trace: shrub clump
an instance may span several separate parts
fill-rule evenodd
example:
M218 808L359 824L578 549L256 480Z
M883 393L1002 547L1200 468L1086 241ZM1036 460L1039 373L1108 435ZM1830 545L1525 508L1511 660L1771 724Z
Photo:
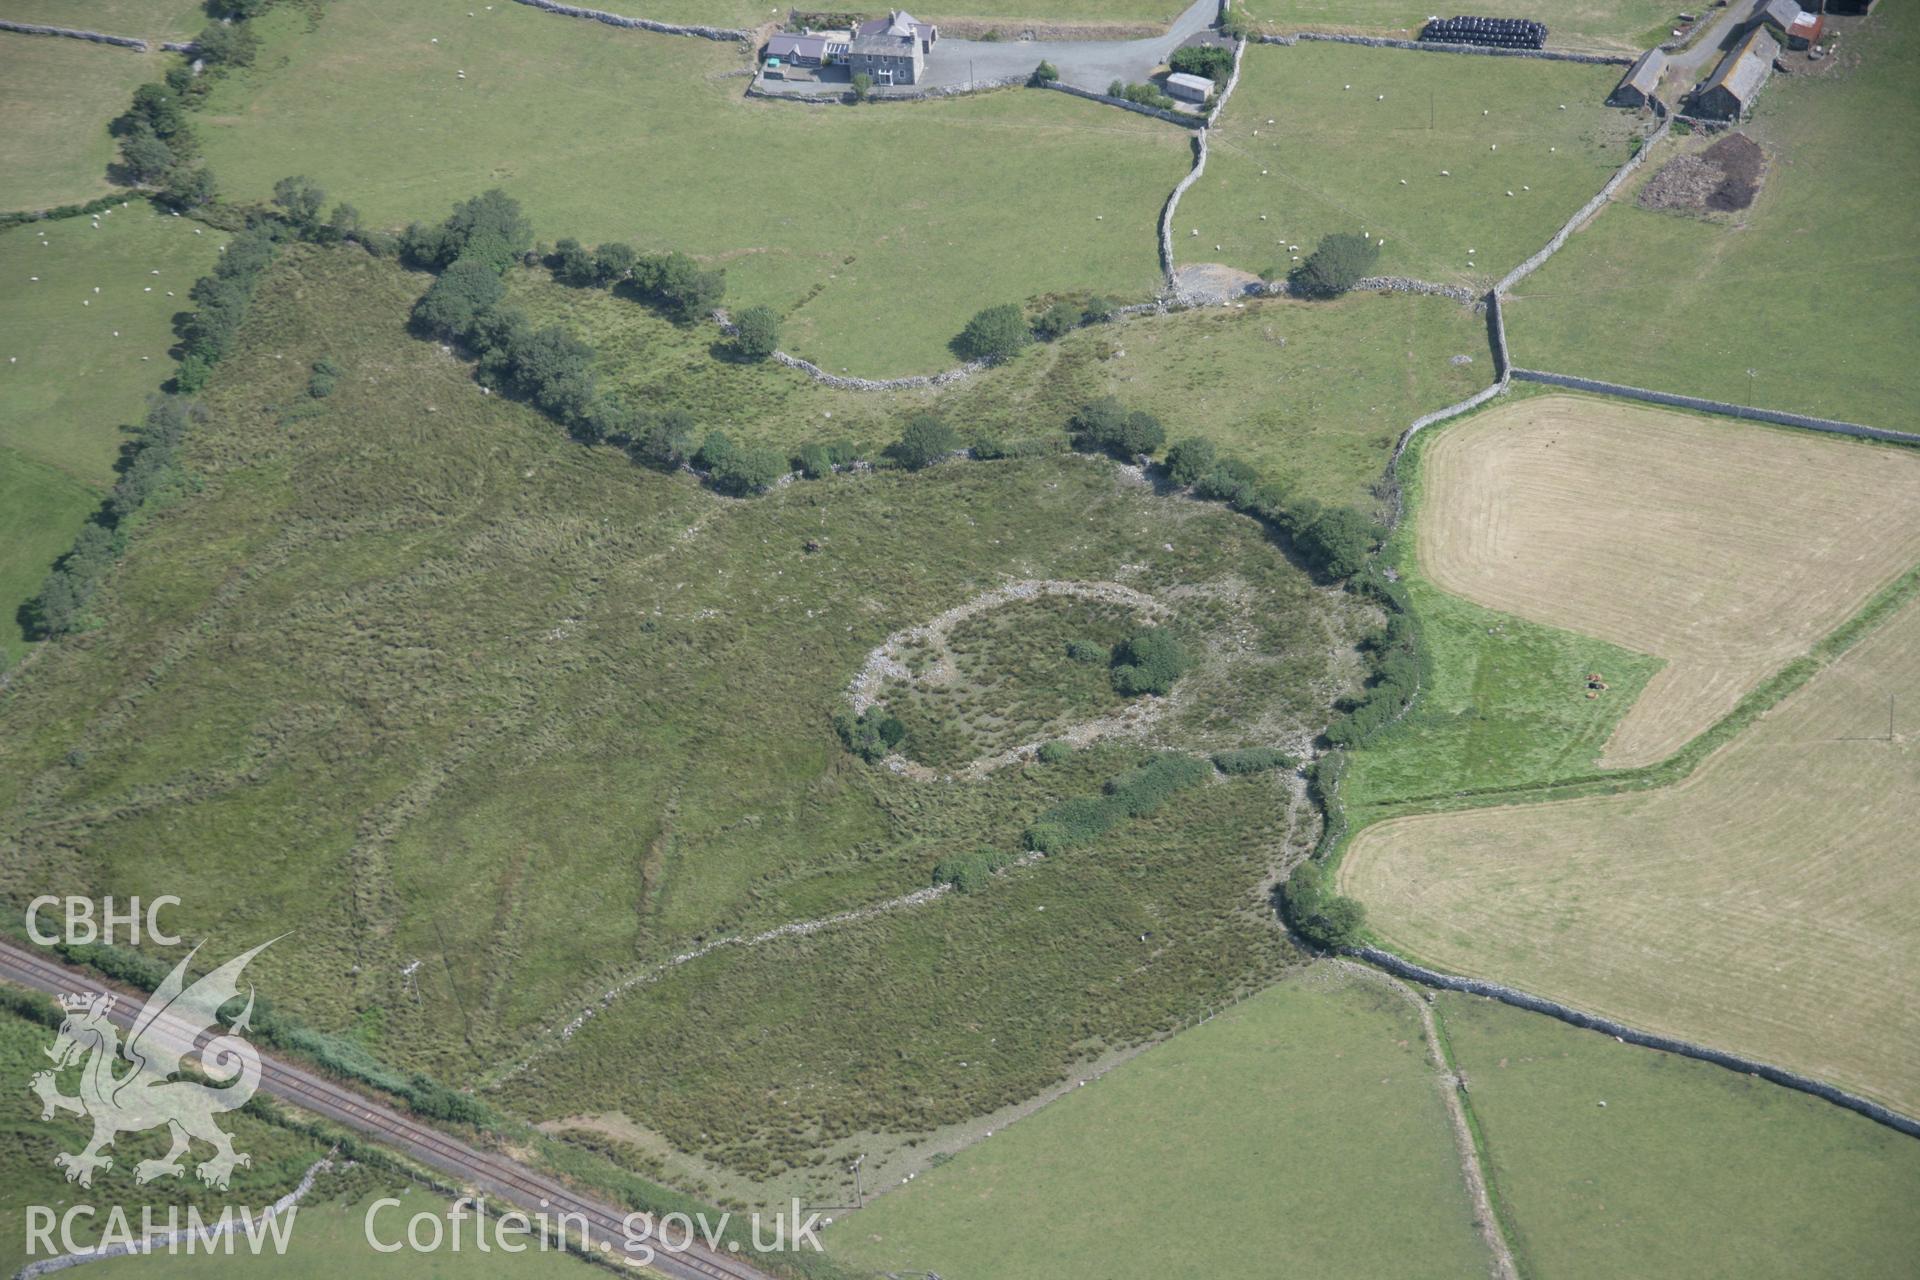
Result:
M942 859L933 869L933 884L938 885L951 885L963 893L972 894L986 887L994 874L1015 861L1014 855L990 848L982 847L967 854Z
M1050 855L1092 840L1127 818L1150 814L1176 792L1203 782L1212 772L1206 760L1181 753L1167 753L1107 781L1100 796L1076 797L1043 812L1024 834L1030 848Z
M1417 634L1410 615L1398 611L1390 616L1388 623L1365 638L1361 646L1369 662L1370 674L1363 694L1345 704L1348 714L1328 727L1324 735L1334 746L1351 747L1365 744L1396 718L1418 690L1421 672L1417 652Z
M1212 45L1189 45L1176 50L1168 61L1171 72L1195 75L1217 81L1225 80L1231 73L1234 53L1229 48Z
M309 395L314 398L324 398L331 395L343 371L337 363L329 358L324 357L312 363L308 387Z
M983 309L970 320L955 341L955 349L962 358L992 364L999 364L1011 359L1033 341L1033 334L1020 307L1014 304L1003 304Z
M835 717L835 728L847 748L868 763L876 763L901 745L906 736L905 726L897 717L876 706L856 716L844 711Z
M917 471L947 458L959 448L959 439L956 433L934 414L922 413L910 419L900 439L889 447L888 454L909 470Z
M1071 660L1085 664L1110 663L1112 659L1112 653L1109 648L1085 640L1075 640L1068 643L1066 647L1066 654Z
M1335 233L1324 237L1310 256L1289 274L1290 287L1298 295L1315 298L1330 298L1343 294L1371 272L1379 256L1378 246L1366 237L1348 233Z
M1155 452L1165 443L1166 433L1158 418L1143 410L1128 410L1116 399L1110 396L1084 404L1070 419L1069 425L1076 447L1088 451L1103 451L1127 461Z
M1040 763L1049 765L1064 762L1074 754L1074 746L1063 738L1046 742L1039 747L1036 756Z
M1145 694L1164 695L1169 693L1174 683L1191 668L1191 660L1184 646L1174 634L1163 628L1148 628L1123 641L1113 652L1112 682L1116 691L1126 696Z
M1242 775L1277 769L1292 769L1299 763L1295 757L1276 748L1264 747L1255 747L1213 753L1211 759L1214 766L1223 773L1234 775Z
M733 349L743 360L762 361L770 357L778 348L780 336L779 315L768 306L758 305L746 309L734 318L734 334Z
M1315 945L1334 950L1357 945L1364 933L1365 917L1363 905L1351 898L1331 892L1326 883L1323 869L1318 863L1304 862L1293 871L1282 891L1282 903L1289 923L1297 933Z

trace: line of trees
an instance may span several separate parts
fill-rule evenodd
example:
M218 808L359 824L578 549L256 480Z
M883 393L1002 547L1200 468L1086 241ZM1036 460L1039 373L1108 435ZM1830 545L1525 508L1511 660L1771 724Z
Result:
M214 80L231 68L251 66L257 56L258 40L249 20L270 7L275 0L226 0L208 7L216 19L195 37L193 57L204 70L200 75L189 65L172 66L161 80L137 86L128 110L108 126L119 144L119 165L113 176L123 184L152 189L161 201L177 209L199 208L214 200L218 187L212 171L201 161L198 141L188 115L205 98Z

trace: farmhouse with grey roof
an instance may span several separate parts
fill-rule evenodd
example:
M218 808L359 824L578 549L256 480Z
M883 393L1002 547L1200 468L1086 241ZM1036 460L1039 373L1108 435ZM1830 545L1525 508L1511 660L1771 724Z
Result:
M1774 59L1779 56L1780 46L1763 25L1756 28L1726 55L1714 72L1695 92L1692 107L1693 113L1711 119L1738 120L1751 110L1772 69Z
M1764 26L1773 30L1776 40L1785 41L1789 31L1802 12L1801 6L1797 0L1757 0L1747 20L1755 27Z
M1607 100L1609 105L1632 108L1644 107L1658 100L1659 84L1669 65L1667 55L1655 47L1646 51L1633 63Z
M923 75L926 56L939 37L936 25L920 22L904 11L893 11L885 18L872 20L856 26L846 60L850 74L866 74L879 85L910 85L918 82Z

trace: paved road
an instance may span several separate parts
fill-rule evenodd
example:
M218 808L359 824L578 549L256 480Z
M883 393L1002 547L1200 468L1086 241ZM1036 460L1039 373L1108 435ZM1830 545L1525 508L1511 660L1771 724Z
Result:
M1730 4L1713 20L1709 27L1689 49L1672 56L1669 66L1687 74L1690 79L1698 80L1715 66L1731 44L1733 30L1742 25L1752 12L1752 0L1731 0Z
M1140 81L1191 37L1209 29L1219 13L1219 0L1195 0L1163 35L1132 40L1098 41L992 42L941 39L927 59L928 87L964 86L971 79L994 79L1030 73L1043 58L1060 70L1062 80L1080 87L1103 93L1113 80Z
M922 81L914 89L960 89L976 82L994 82L1029 75L1043 58L1055 66L1066 83L1101 93L1115 80L1141 81L1190 38L1207 30L1218 16L1219 0L1195 0L1162 35L1130 40L1090 41L976 41L941 38L927 59ZM843 71L830 69L820 82L755 79L756 88L772 94L806 96L844 92Z
M306 1069L263 1053L259 1091L368 1135L406 1153L486 1197L534 1213L581 1215L588 1222L588 1244L622 1257L627 1213L606 1202L579 1195L559 1182L506 1157L477 1149ZM145 996L109 986L26 947L0 941L0 979L50 995L111 992L118 996L110 1016L125 1028L141 1010ZM707 1248L697 1241L687 1251L656 1251L651 1270L674 1280L768 1280L765 1274L739 1258ZM190 1045L197 1029L163 1020L155 1025L171 1046Z

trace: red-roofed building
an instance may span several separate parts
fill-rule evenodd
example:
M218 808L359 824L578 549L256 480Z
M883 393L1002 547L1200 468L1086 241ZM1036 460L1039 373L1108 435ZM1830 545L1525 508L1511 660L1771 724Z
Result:
M1824 32L1824 18L1823 14L1801 11L1787 29L1788 48L1796 50L1803 50L1808 48L1819 39Z

